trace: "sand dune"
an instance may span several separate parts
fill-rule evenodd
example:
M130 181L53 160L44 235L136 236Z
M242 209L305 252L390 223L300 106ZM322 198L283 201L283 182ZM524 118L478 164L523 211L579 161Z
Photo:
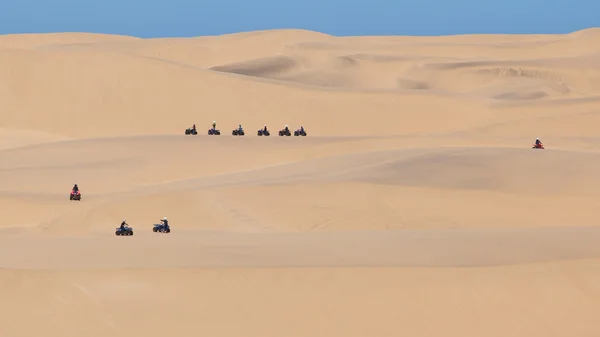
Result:
M474 95L497 100L534 100L552 97L561 98L577 98L600 94L600 64L595 54L571 58L560 58L482 61L463 61L411 56L396 56L388 54L361 53L353 54L338 54L329 59L311 63L310 52L300 52L296 49L292 56L282 55L215 67L212 70L262 78L268 78L314 86L351 89L396 91L411 90L429 90Z
M597 213L600 202L600 139L597 135L600 100L600 29L589 29L562 35L470 35L435 37L339 37L303 30L276 30L191 38L142 39L124 36L76 33L0 35L0 202L4 220L0 225L1 336L186 336L194 334L216 336L597 336L600 332L594 313L599 309L598 284L600 252ZM277 137L276 131L286 125L306 128L308 137ZM152 233L151 226L167 215L174 231L168 235ZM116 237L113 231L124 218L135 228L134 237ZM73 183L79 183L84 200L71 203L66 196ZM209 137L205 133L214 119L223 135ZM274 136L256 137L256 129L267 123ZM246 128L245 138L229 135L239 123ZM199 136L184 136L184 129L196 123ZM537 136L545 142L546 150L530 149Z

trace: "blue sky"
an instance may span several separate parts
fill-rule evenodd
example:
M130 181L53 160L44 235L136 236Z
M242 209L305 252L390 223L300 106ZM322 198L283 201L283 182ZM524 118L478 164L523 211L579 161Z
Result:
M170 0L108 0L100 1L78 0L0 0L0 34L74 31L131 35L141 37L185 37L220 34L262 29L285 28L297 28L314 30L335 35L442 35L476 33L565 33L585 28L600 26L600 0L456 0L452 1L434 0L321 0L286 1L264 0Z

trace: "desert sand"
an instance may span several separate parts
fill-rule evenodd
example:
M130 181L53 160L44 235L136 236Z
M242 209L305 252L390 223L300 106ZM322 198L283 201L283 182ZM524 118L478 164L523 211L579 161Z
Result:
M508 336L600 336L600 285L600 136L600 28L559 35L474 35L431 37L340 37L304 30L275 30L192 38L142 39L133 37L77 33L0 35L0 259L0 335L4 337L135 336L287 337ZM304 125L308 137L278 137L276 133L287 123L292 130ZM167 215L173 231L169 234L152 233L152 225ZM134 228L135 236L117 237L113 231L124 218ZM68 193L75 182L81 187L82 201L69 201ZM214 119L222 136L205 135ZM239 123L247 130L244 138L230 135ZM264 123L271 129L271 137L255 136ZM195 123L200 135L187 137L183 131ZM545 150L530 149L537 136L544 142Z

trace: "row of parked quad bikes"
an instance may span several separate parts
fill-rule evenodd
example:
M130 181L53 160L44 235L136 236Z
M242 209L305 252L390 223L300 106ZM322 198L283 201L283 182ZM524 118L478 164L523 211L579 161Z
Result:
M120 236L132 236L134 233L133 228L128 225L122 228L120 227L116 228L115 235ZM171 233L170 227L163 224L153 224L153 232L158 233ZM72 190L70 194L70 201L80 201L82 197L80 190Z
M241 130L237 128L231 131L232 136L244 136L245 134L244 130ZM262 128L257 131L257 136L270 136L270 131ZM307 134L305 130L301 129L298 129L293 132L293 136L306 136ZM278 132L279 136L291 136L292 134L289 129L283 129ZM220 129L210 128L207 133L209 135L221 135ZM187 128L185 131L185 135L197 135L197 129L191 128Z

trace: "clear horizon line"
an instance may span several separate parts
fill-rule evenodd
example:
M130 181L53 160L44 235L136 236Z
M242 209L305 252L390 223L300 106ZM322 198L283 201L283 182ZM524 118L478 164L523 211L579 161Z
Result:
M0 34L0 36L31 35L44 35L67 34L107 35L129 37L140 39L153 39L176 38L216 37L223 36L241 34L266 32L277 31L301 31L312 32L320 34L329 35L333 37L441 37L464 36L487 35L567 35L587 30L600 29L600 26L592 26L586 28L560 33L529 33L525 32L519 33L468 33L442 34L435 35L431 34L415 35L407 35L387 33L388 34L373 34L357 35L353 34L343 35L337 35L315 30L303 28L277 28L267 29L245 30L227 33L202 35L158 36L143 37L134 35L93 31L56 31L32 32L12 33Z

